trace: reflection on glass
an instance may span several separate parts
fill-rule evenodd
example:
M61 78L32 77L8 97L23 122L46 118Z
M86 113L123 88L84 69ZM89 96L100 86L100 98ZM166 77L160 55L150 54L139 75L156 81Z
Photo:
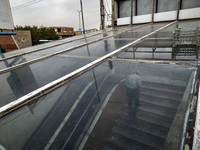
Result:
M16 98L18 98L38 88L38 86L34 76L30 67L28 65L26 66L16 70L12 70L10 73L10 76L8 76L7 81L14 94ZM15 64L15 65L26 62L26 59L21 56L17 57L12 63L8 64L9 67L11 64Z
M141 78L136 70L134 73L128 76L125 82L126 86L126 91L128 99L128 103L129 107L128 112L129 116L136 117L136 115L140 105L139 98L141 86ZM133 106L133 101L134 103L134 109Z

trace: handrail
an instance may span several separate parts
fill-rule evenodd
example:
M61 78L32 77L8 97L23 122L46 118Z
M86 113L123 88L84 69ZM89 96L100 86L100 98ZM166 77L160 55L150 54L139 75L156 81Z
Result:
M33 91L26 95L0 108L0 117L2 117L7 114L23 106L31 101L35 100L35 99L40 97L50 92L68 82L77 77L81 75L87 71L97 66L111 57L119 53L124 51L134 45L140 42L150 36L168 27L177 22L178 21L176 21L168 24L148 34L116 50L98 59L97 59L90 63L68 74L46 85L34 91Z

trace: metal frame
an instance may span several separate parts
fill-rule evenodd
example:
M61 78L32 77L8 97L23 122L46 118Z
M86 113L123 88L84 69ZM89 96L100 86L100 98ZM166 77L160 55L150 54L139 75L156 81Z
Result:
M155 0L152 0L152 24L154 21L154 11L155 7L154 9Z
M0 117L2 117L7 114L25 105L31 101L32 101L50 92L66 83L79 76L91 69L106 61L108 59L117 54L122 52L136 44L142 41L148 37L172 25L178 21L174 21L142 37L120 48L98 59L76 70L44 86L12 102L0 108Z
M133 0L131 0L131 26L133 23Z

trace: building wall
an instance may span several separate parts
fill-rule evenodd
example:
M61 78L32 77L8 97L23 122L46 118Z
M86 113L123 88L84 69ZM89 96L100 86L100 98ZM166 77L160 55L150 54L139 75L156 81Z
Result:
M16 30L13 32L16 32L16 35L13 36L16 42L20 49L23 48L27 47L32 46L31 33L30 31L20 30Z
M178 8L179 0L154 0L154 19L153 21L157 22L162 21L169 21L176 20L178 15ZM152 8L153 0L133 0L133 6L132 10L133 14L132 13L133 19L133 24L136 23L143 23L152 22ZM113 13L114 19L114 24L121 25L130 24L131 22L131 0L114 0L114 15ZM183 19L200 18L200 0L182 0L182 4L180 8L179 15L179 19ZM136 10L136 1L137 1L137 13Z
M0 0L0 29L14 29L14 25L11 11L10 6L9 0Z
M74 36L74 28L70 27L52 27L54 28L56 33L62 38L60 39L64 38Z
M5 50L5 52L16 50L18 49L18 48L13 39L11 35L0 35L0 43L1 49Z

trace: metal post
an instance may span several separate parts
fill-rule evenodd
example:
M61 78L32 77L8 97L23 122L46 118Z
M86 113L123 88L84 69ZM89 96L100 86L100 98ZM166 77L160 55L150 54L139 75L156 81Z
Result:
M152 22L154 22L154 0L152 0Z
M180 8L181 0L178 0L178 7L177 16L177 20L179 20L179 14Z
M133 23L133 0L131 0L131 26Z
M156 8L155 13L158 13L158 0L156 0Z
M80 18L81 9L80 11L78 10L77 10L79 14L79 32L81 29L81 16Z
M83 9L82 4L82 0L80 0L81 10L82 16L82 20L83 30L83 34L85 34L85 30L84 21Z
M105 27L105 19L104 8L104 4L103 0L100 0L100 11L101 25L101 29L104 29Z
M135 16L137 16L137 11L138 13L137 9L138 7L137 4L138 6L138 1L136 0L135 1Z

